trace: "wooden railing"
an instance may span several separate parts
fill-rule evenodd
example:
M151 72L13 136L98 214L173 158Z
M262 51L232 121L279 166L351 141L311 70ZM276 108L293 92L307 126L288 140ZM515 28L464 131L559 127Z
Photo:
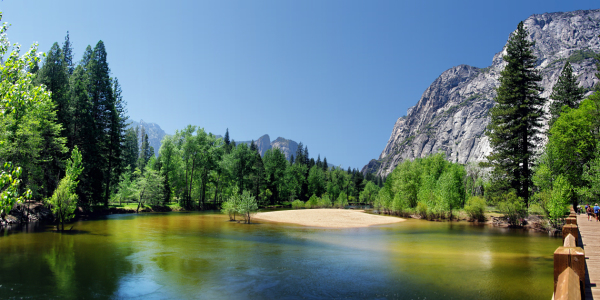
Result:
M577 224L577 216L572 208L571 212L566 221L566 225L563 226L563 246L559 247L554 253L554 290L553 299L567 299L572 300L579 299L585 299L585 258L584 251L581 247L579 235L579 230Z

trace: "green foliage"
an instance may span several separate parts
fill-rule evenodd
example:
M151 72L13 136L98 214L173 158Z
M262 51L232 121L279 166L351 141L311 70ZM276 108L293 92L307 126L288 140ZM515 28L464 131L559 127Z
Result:
M496 104L490 111L491 120L486 132L493 150L488 157L488 161L494 168L494 184L498 183L502 185L502 192L506 192L506 187L515 191L523 200L527 207L528 204L532 173L530 169L532 162L535 157L535 150L541 139L539 135L542 125L544 99L540 97L542 89L538 84L542 78L536 69L537 61L532 49L533 43L527 40L528 34L521 21L516 30L511 36L507 45L507 54L502 57L508 63L500 75L500 85L497 90Z
M549 217L556 225L559 220L569 213L569 204L571 200L571 186L565 177L559 174L554 182L550 200L548 204Z
M255 197L248 191L244 191L240 197L237 209L238 213L242 216L247 224L251 223L251 216L257 212L258 208L257 202Z
M235 221L236 214L241 215L244 219L246 223L250 223L251 217L258 209L258 205L255 197L248 191L244 191L241 195L238 193L239 189L235 186L233 193L227 201L223 202L221 212L229 214L230 220Z
M332 207L332 203L330 199L328 194L323 194L321 198L318 199L318 203L317 206L320 207L324 208L328 208Z
M346 193L342 191L335 202L334 206L337 208L343 208L348 205L348 202Z
M379 191L380 188L373 182L372 181L368 181L364 189L360 194L360 202L363 203L372 204L375 200Z
M325 173L320 166L314 165L316 166L311 167L307 178L308 184L308 193L320 196L325 192Z
M400 214L404 213L406 210L410 208L410 203L409 203L407 198L403 197L398 193L394 197L391 204L391 211Z
M567 63L580 63L585 60L588 59L593 58L597 55L591 50L582 49L576 51L567 59Z
M387 179L384 188L379 191L375 205L385 213L393 213L400 214L415 207L420 203L428 207L428 217L452 217L452 211L463 207L466 196L465 180L467 176L464 166L446 161L443 153L427 157L403 162L397 166Z
M2 170L0 174L0 214L2 219L4 219L4 215L9 213L15 203L20 203L24 198L28 200L31 196L31 191L29 190L22 195L21 196L18 189L21 182L19 178L22 173L21 167L13 167L12 163L6 162L3 166Z
M295 209L304 208L305 206L305 205L304 201L298 200L294 200L292 203L292 208Z
M582 196L587 202L597 201L598 198L600 198L600 143L598 143L595 150L594 158L587 163L584 167L582 176L585 184L577 189L578 194Z
M78 179L83 170L82 163L82 156L77 147L75 147L71 153L71 157L67 162L65 177L60 181L58 186L51 197L48 201L59 225L62 225L62 230L64 230L64 223L67 222L74 217L74 212L77 207L78 196L75 192L79 182Z
M315 208L319 206L319 200L321 200L317 196L313 194L310 198L305 204L305 208Z
M427 204L426 204L422 202L418 202L417 206L416 207L416 213L422 218L428 218L429 216L429 210Z
M137 178L135 182L135 192L138 197L138 204L137 213L145 204L149 205L154 206L162 204L164 197L164 185L163 187L164 178L159 172L147 166L143 173L138 169L133 173Z
M507 219L508 223L513 226L522 226L523 220L527 215L527 209L523 200L518 197L514 191L513 192L507 193L503 195L502 200L498 205L500 212L504 214Z
M584 95L584 89L579 87L577 81L577 77L574 76L572 68L568 61L565 65L557 82L553 87L553 90L550 98L554 100L550 106L550 110L551 118L548 125L551 127L559 116L564 105L570 108L577 108Z
M475 220L481 222L485 221L485 212L487 205L485 199L477 196L473 196L468 199L464 208L465 211L471 220Z

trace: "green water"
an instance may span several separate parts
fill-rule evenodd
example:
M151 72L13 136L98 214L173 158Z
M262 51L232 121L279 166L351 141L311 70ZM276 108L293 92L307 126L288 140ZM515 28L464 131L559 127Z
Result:
M468 223L433 222L414 220L383 226L355 229L322 229L264 222L248 225L229 222L226 216L212 213L169 213L164 214L116 215L97 220L76 222L72 232L58 233L46 228L24 232L0 232L0 298L59 299L113 298L122 299L332 299L550 299L553 287L553 253L561 241L543 234L473 225Z

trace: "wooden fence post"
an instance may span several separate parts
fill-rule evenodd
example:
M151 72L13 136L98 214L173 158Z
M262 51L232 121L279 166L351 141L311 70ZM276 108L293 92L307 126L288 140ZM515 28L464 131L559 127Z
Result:
M581 300L583 296L580 291L580 279L576 272L568 267L558 276L558 284L554 296L554 300Z
M563 232L562 230L563 236L563 243L564 241L564 237L568 236L568 234L572 234L575 237L576 241L579 239L579 233L578 226L573 224L568 224L563 226Z

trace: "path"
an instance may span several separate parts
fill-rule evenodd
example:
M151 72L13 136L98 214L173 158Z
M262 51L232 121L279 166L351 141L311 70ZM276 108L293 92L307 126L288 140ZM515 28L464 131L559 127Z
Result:
M588 215L582 214L578 216L577 221L582 241L586 259L586 299L600 299L600 222L586 220Z

